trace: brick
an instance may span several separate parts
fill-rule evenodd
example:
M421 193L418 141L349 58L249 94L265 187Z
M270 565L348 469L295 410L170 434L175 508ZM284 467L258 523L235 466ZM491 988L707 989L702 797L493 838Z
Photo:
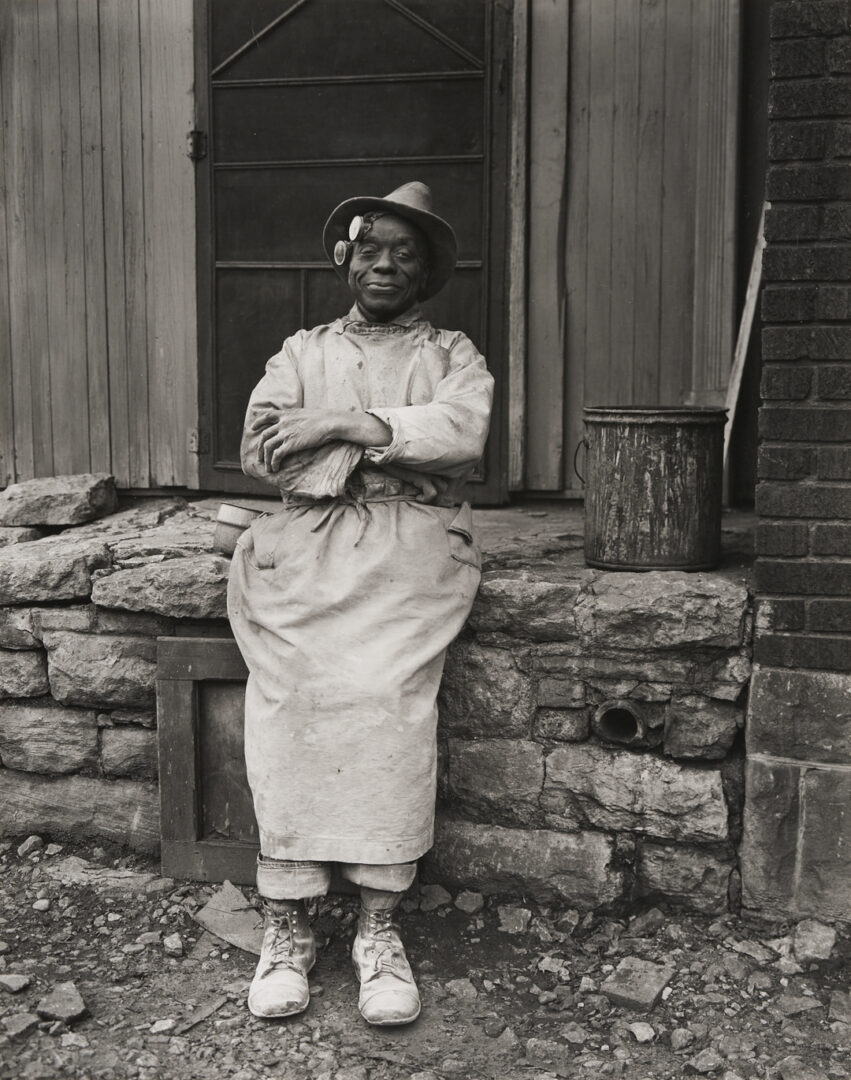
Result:
M851 122L836 124L833 132L832 147L832 156L839 158L846 158L851 156Z
M793 206L770 206L766 212L765 227L765 236L769 244L788 242L799 242L805 239L819 239L822 225L822 207L797 205Z
M586 694L585 685L580 679L563 679L544 677L539 680L537 691L537 704L541 707L560 709L575 709L584 706L586 701Z
M807 523L783 523L771 521L762 521L758 524L756 536L756 554L763 556L786 556L790 557L807 555L808 548L809 531Z
M815 561L795 561L758 558L755 567L755 578L757 590L764 594L827 596L843 596L851 593L851 563L833 560Z
M817 408L772 406L761 408L759 415L759 434L763 439L774 440L792 440L828 442L844 442L851 441L851 410L836 408Z
M821 447L818 452L817 465L817 474L819 479L832 480L838 480L851 479L851 447Z
M770 19L770 35L772 39L820 34L830 35L847 33L849 29L849 10L847 0L786 0L782 2L775 1L771 6Z
M846 240L851 238L851 208L846 204L834 206L825 206L820 208L821 222L819 235L822 240Z
M831 165L820 163L816 165L794 165L782 166L774 165L769 168L766 183L767 199L779 201L803 201L840 200L847 199L851 193L851 176L845 164Z
M846 38L829 41L825 51L825 65L828 71L835 74L851 74L851 39ZM801 71L802 75L807 73Z
M851 358L851 326L821 327L811 327L805 326L785 327L766 327L762 334L762 349L763 359L767 361L808 359L821 360L843 360Z
M825 600L819 599L810 601L807 606L807 628L814 632L851 634L851 600ZM851 685L847 688L848 700L851 701Z
M851 556L851 525L835 524L818 524L813 526L812 541L812 550L814 555L828 555Z
M851 245L835 245L828 247L805 247L773 246L769 245L764 253L763 266L764 278L766 282L821 281L841 283L851 278Z
M844 366L836 365L820 367L818 373L818 397L824 400L851 400L851 365ZM851 358L851 348L849 348L849 358Z
M769 125L769 159L773 161L794 160L798 161L822 159L825 155L831 129L829 124L810 121L777 121Z
M802 668L831 671L851 671L851 637L786 633L782 634L766 634L758 636L754 646L754 658L757 663L779 667Z
M756 611L755 620L757 633L774 631L795 630L801 630L805 629L806 607L803 599L790 600L773 597L758 597L756 603Z
M773 401L803 401L809 397L813 381L814 368L804 365L783 365L771 363L765 363L762 374L760 390L763 399ZM766 350L766 345L777 347L779 339L777 335L785 332L766 327L763 331L763 358L767 361L771 359Z
M820 118L833 116L846 117L851 111L851 83L841 78L804 79L787 82L775 81L769 85L769 118L798 117Z
M811 285L809 286L768 286L763 290L761 298L761 315L764 323L801 322L814 321L818 316L819 286Z
M851 236L851 208L846 204L833 205L825 204L815 206L787 204L771 206L766 215L765 234L767 241L773 245L785 242L799 243L803 240L848 240Z
M801 479L814 474L816 462L816 452L814 448L793 445L782 446L762 444L758 451L758 475L759 479L790 480Z
M762 516L788 518L851 519L851 488L828 484L804 483L799 484L789 483L762 482L758 484L756 499L757 512Z
M769 69L771 78L801 77L819 75L825 71L825 42L819 38L776 41L770 44Z
M801 766L761 760L751 756L746 762L746 785L747 795L744 812L743 836L740 854L744 907L759 910L762 914L785 912L794 891L800 806L799 794Z
M588 711L584 709L539 709L534 722L533 731L534 737L539 740L565 742L581 742L588 738L590 731L590 717Z
M851 320L851 286L823 285L816 288L816 316L821 319L844 320Z
M851 814L847 811L851 801L851 773L837 769L811 769L805 773L803 783L803 828L799 852L800 872L796 904L799 912L845 920L848 916L849 882L851 878Z
M757 664L754 668L751 682L746 730L748 755L763 754L808 761L851 764L851 726L847 722L851 697L851 675L815 670L793 670Z

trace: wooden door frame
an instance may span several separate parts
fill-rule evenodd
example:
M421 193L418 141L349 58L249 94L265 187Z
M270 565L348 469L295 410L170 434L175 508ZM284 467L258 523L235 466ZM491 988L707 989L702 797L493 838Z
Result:
M492 227L491 234L501 232L504 240L484 299L489 342L500 342L505 359L495 396L491 439L497 440L493 456L499 476L487 478L494 495L481 503L487 506L506 502L509 490L522 486L525 415L526 292L525 247L526 209L526 30L529 0L496 0L493 7L494 35L498 39L497 20L501 20L505 55L496 56L493 39L485 42L491 62L488 79L488 109L491 117L495 102L494 79L506 83L504 124L491 124L490 168L484 179L489 191ZM197 455L200 483L202 490L234 491L247 496L272 494L269 486L238 474L231 485L226 474L214 471L214 357L213 189L211 165L207 157L196 162L196 256L198 368L198 430L190 434L190 450ZM193 0L195 51L195 127L203 142L210 129L211 111L209 80L210 39L209 0ZM485 258L492 258L488 241Z

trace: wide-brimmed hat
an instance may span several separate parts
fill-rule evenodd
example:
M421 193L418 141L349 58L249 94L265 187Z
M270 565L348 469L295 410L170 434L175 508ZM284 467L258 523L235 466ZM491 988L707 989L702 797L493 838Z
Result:
M348 199L338 205L328 218L323 231L323 244L329 259L344 281L348 276L348 259L339 265L334 258L334 249L340 241L348 241L350 224L355 216L378 211L393 214L412 222L425 234L430 247L429 276L421 295L421 299L427 299L436 294L448 281L457 263L457 242L452 226L431 211L432 199L430 188L422 182L412 181L402 185L384 197L360 196Z

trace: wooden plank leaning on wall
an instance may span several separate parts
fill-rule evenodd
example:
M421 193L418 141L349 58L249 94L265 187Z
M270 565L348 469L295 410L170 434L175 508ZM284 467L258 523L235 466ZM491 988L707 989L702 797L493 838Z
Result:
M530 51L529 189L528 262L528 318L526 450L526 488L530 490L559 490L562 486L564 370L564 337L566 292L564 258L564 199L567 145L567 102L569 3L565 0L531 0Z
M151 428L151 472L153 485L179 485L197 489L199 483L199 458L189 447L189 434L199 426L195 229L195 166L186 153L186 135L195 128L193 6L190 0L140 0L144 121L149 134L144 165L144 183L147 214L148 320L148 352Z

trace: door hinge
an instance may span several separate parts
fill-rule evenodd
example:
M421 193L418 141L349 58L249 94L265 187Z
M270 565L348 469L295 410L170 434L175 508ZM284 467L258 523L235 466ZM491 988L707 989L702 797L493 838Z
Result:
M195 454L202 454L209 452L209 438L207 434L196 429L191 429L188 433L188 452Z
M204 159L207 154L207 133L199 130L193 130L187 133L186 140L187 154L190 159L194 161L198 161Z

